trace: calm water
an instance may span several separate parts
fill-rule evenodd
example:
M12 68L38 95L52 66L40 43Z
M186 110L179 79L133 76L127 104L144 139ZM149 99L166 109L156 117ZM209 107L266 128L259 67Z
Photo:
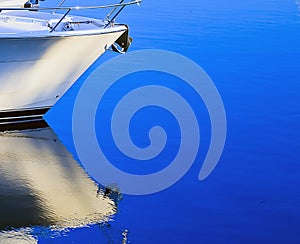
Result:
M9 213L0 224L1 228L14 227L3 233L3 240L9 236L18 237L42 243L122 243L124 230L128 231L127 238L132 243L300 243L300 162L299 157L300 139L300 108L299 103L300 71L300 9L295 1L264 0L230 1L212 0L187 1L144 1L140 7L128 7L117 21L129 24L134 41L131 50L136 50L153 48L170 50L186 56L198 63L212 78L222 97L226 111L228 127L226 145L219 163L211 175L204 181L198 181L198 175L209 144L210 136L209 118L201 100L174 78L157 72L147 72L132 75L121 80L107 95L97 113L97 134L99 142L104 148L112 161L124 170L144 174L165 167L178 147L178 126L167 112L153 108L148 108L134 118L131 132L137 144L144 146L148 143L145 131L151 126L158 124L166 128L169 140L167 149L159 162L140 166L126 159L114 146L111 136L107 131L110 113L118 98L127 91L140 85L151 84L163 84L182 93L194 110L201 125L201 147L195 162L187 174L173 186L162 192L145 196L107 196L80 168L74 160L57 159L55 151L45 146L47 153L38 154L36 149L29 151L31 171L27 171L26 179L20 175L13 176L16 182L5 180L1 184L12 188L11 194L1 190L1 200L4 196L10 207L1 207L0 214ZM79 204L77 212L83 214L74 225L71 215L65 217L66 211L57 203L58 199L44 189L37 189L33 183L43 175L39 168L39 160L55 157L56 166L52 166L60 177L57 181L70 199L88 199L91 204L101 200L101 206L107 205L106 211L89 207L85 210L104 218L86 218ZM77 158L72 140L71 127L72 110L75 97L84 80L97 66L117 54L106 53L71 89L45 117L70 152ZM14 194L24 197L24 202L30 206L30 201L37 206L33 210L37 219L28 216L22 217L6 212L4 208L22 210L19 200L13 198ZM19 189L13 189L21 179L27 183ZM4 179L11 167L3 164ZM1 155L1 162L17 161ZM70 168L74 169L76 177L68 173ZM50 193L60 191L54 185ZM76 179L80 179L78 185L71 185ZM81 184L89 185L82 189ZM56 212L61 211L58 218Z

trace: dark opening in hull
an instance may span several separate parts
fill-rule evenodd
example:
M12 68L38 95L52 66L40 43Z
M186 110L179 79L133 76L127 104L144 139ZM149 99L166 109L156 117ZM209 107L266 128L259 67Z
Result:
M45 108L38 108L30 109L18 110L14 110L0 111L0 131L13 130L22 130L35 128L39 128L48 127L48 125L44 119L43 120L43 115L51 108L47 107Z

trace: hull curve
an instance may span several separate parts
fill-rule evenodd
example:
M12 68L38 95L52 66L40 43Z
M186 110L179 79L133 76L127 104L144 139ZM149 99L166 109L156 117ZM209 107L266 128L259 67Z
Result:
M59 99L93 62L103 54L127 29L121 29L117 31L95 34L91 34L68 36L56 36L29 38L0 38L0 113L9 110L24 110L49 107L53 106Z

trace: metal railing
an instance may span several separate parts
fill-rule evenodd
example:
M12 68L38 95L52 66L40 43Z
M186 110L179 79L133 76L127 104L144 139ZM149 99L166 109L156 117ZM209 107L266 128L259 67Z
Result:
M66 17L71 11L85 10L90 9L107 9L112 8L112 10L108 13L104 19L107 22L104 28L106 28L110 25L126 6L139 4L143 1L141 0L137 0L125 2L122 0L119 3L115 4L102 5L92 6L61 6L65 1L66 0L62 0L58 7L43 7L21 8L0 8L0 12L4 10L5 11L19 11L17 10L24 11L26 10L31 11L52 11L54 14L57 10L61 10L66 11L63 15L55 25L55 26L51 28L50 32L53 32Z

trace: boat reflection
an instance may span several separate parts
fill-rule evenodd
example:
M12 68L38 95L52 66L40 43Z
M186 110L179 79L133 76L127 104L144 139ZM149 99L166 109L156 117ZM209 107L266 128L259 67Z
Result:
M35 226L43 226L58 229L71 228L75 228L103 222L108 220L112 215L116 213L116 202L105 194L105 190L101 190L95 182L91 180L82 168L73 158L56 136L50 128L9 132L0 132L0 242L8 236L15 236L17 239L24 232L24 228ZM10 234L15 232L19 234ZM19 229L21 232L15 231Z

